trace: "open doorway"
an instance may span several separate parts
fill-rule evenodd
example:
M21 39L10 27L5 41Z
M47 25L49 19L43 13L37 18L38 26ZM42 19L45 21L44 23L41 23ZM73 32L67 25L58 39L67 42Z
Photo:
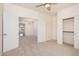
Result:
M25 48L28 47L29 48L33 45L37 43L37 23L35 19L28 18L22 17L20 17L19 20L19 43L20 41L19 45L21 48Z
M70 45L74 46L74 17L70 17L72 18L67 18L63 20L63 42Z

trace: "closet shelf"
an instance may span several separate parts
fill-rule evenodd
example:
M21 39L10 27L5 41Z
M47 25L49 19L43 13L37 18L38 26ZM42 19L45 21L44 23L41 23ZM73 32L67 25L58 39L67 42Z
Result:
M70 33L74 33L74 31L62 31L65 32Z

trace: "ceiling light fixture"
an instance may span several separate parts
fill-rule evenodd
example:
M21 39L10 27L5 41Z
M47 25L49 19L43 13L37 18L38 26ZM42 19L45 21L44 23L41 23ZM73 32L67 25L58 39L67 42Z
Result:
M51 5L47 3L46 5L45 3L45 7L48 8L46 9L50 11L51 7Z
M45 4L46 9L48 7L50 7L50 4Z

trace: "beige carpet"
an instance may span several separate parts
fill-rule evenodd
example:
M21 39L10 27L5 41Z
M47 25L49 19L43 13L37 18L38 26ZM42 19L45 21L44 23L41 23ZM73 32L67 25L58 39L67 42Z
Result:
M20 47L17 49L4 53L4 56L79 56L79 50L72 47L72 46L64 44L62 45L57 44L56 41L52 40L45 42L39 43L38 45L36 38L37 37L31 36L29 37L27 37L23 39L20 39Z

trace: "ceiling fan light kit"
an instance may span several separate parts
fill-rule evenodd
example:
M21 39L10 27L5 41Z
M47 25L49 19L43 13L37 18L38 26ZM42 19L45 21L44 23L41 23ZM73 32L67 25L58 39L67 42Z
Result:
M43 6L49 11L51 11L51 6L52 4L55 5L56 3L45 3L43 4L38 5L35 7L39 7Z
M45 4L45 7L50 7L50 4Z

